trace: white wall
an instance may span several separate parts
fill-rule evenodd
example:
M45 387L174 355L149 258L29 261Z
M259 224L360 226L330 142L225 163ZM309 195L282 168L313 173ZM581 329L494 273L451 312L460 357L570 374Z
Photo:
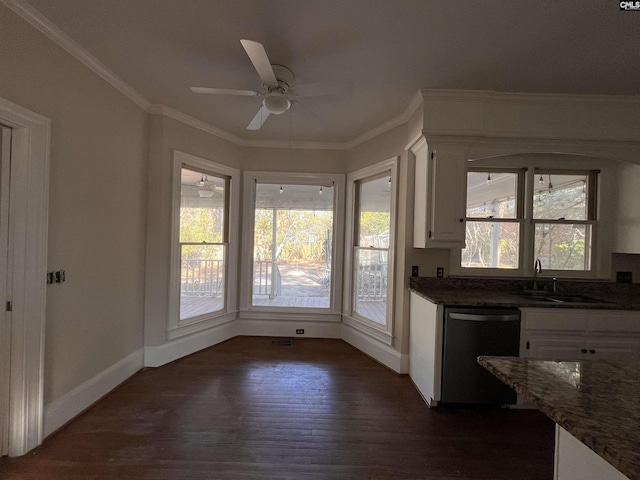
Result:
M243 171L275 171L299 173L346 173L347 152L338 150L291 149L283 148L257 148L247 147L242 150L242 158L241 167Z
M613 247L613 251L619 253L637 254L640 253L640 165L629 163L620 162L619 167L615 181L616 187L614 198L616 203L615 218L615 239Z
M48 270L66 269L67 283L48 286L46 319L44 401L48 404L141 348L143 307L147 142L147 113L5 7L0 6L0 96L51 119L50 192Z

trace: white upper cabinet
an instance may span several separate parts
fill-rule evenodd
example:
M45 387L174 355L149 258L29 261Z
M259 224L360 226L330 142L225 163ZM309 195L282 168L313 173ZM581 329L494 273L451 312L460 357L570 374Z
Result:
M414 248L439 248L464 247L465 239L466 170L466 158L464 149L448 147L430 148L425 137L421 137L411 148L416 160L415 175L414 239Z

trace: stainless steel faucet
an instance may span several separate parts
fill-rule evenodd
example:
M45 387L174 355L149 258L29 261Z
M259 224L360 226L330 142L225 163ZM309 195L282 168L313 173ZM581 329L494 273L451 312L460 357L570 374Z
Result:
M533 281L532 290L536 290L538 289L537 282L537 275L542 271L541 262L539 258L535 260L534 265L534 270Z

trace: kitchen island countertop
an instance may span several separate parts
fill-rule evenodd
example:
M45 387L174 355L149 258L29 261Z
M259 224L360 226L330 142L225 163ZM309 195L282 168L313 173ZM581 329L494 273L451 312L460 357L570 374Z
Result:
M516 357L490 357L480 356L478 362L521 395L534 404L549 417L622 473L632 480L640 480L640 362L591 360L579 361L555 361Z

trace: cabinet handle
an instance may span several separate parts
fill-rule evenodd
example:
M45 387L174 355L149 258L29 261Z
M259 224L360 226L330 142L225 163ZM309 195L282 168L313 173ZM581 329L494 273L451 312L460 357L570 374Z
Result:
M530 348L530 343L528 340L526 343L526 349L529 350Z
M597 352L593 349L591 349L590 348L589 353L594 354Z
M587 353L587 349L583 348L582 350L581 348L581 353L585 354Z

